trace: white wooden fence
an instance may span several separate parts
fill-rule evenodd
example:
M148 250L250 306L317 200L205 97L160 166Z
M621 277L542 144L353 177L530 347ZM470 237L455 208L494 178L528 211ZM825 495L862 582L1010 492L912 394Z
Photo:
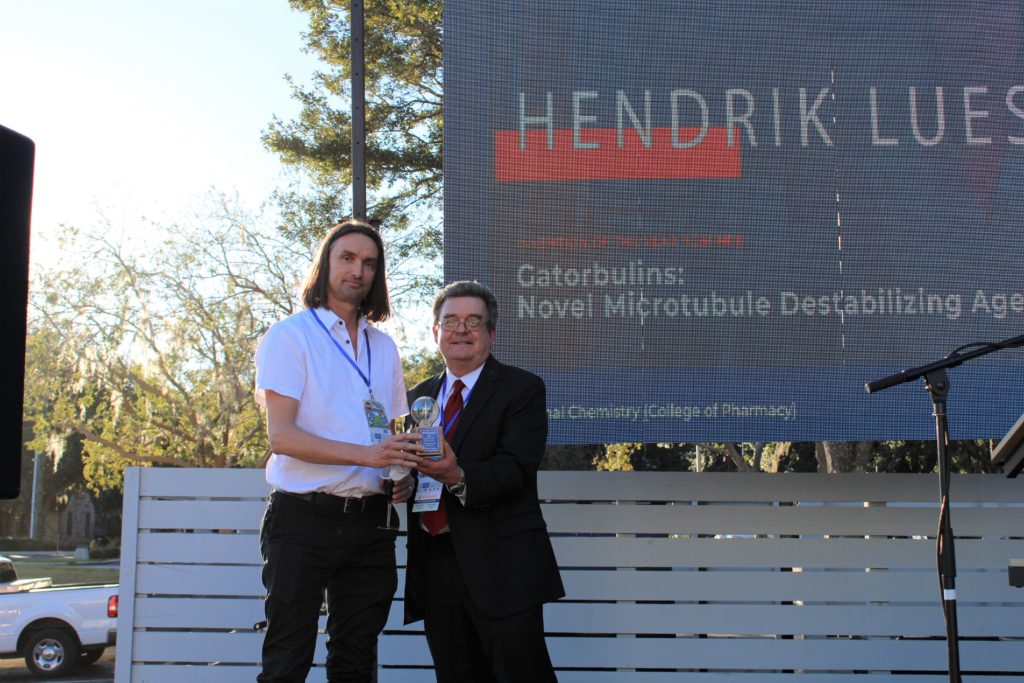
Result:
M569 596L545 609L549 646L561 683L778 683L945 682L947 655L935 562L938 478L930 475L868 475L542 472L539 491ZM268 491L261 470L195 470L131 468L126 472L116 673L117 682L189 683L255 681L262 639L252 625L263 618L258 528ZM1008 586L1008 560L1024 557L1024 482L995 475L954 476L951 489L956 547L961 669L967 682L1024 683L1024 590ZM434 680L421 625L402 627L401 587L380 645L381 683L420 683ZM309 681L325 681L323 634ZM405 551L402 536L398 545L401 580Z

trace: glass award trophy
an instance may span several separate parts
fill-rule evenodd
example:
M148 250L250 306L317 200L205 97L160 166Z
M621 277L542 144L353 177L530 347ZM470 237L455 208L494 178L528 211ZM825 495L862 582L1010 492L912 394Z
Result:
M440 426L433 425L440 413L437 403L433 397L423 396L413 402L410 413L417 426L415 431L422 436L420 444L423 448L422 456L434 459L441 457L443 453L442 446L443 433Z

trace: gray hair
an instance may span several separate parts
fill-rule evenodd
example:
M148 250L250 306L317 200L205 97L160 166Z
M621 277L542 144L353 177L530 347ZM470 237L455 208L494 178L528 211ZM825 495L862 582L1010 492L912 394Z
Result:
M495 332L498 316L498 305L496 297L489 288L477 281L459 281L448 284L440 291L435 298L433 305L433 317L434 325L438 326L440 312L445 302L450 298L471 297L480 299L484 302L487 312L486 327L489 332Z

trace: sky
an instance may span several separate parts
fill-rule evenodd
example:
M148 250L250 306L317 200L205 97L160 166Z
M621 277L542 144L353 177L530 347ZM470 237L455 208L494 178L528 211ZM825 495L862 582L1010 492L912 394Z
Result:
M317 60L302 51L305 15L290 9L287 0L0 0L0 124L32 138L36 145L30 267L68 257L57 252L54 239L61 224L84 225L95 223L101 211L115 225L129 225L139 217L172 219L211 188L237 193L246 205L255 208L281 182L281 163L261 146L260 135L275 115L287 121L300 111L285 80L286 73L304 85L318 67Z

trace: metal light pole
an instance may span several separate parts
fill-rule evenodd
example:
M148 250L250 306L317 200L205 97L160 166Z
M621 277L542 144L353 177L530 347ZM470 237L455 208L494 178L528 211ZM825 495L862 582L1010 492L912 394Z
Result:
M351 84L352 154L353 218L366 220L367 211L366 194L366 174L365 131L364 48L363 3L359 0L351 0L350 10L351 32Z
M34 459L30 515L30 522L29 537L34 540L38 539L39 535L39 510L42 500L42 463L43 459L38 451L34 451Z

